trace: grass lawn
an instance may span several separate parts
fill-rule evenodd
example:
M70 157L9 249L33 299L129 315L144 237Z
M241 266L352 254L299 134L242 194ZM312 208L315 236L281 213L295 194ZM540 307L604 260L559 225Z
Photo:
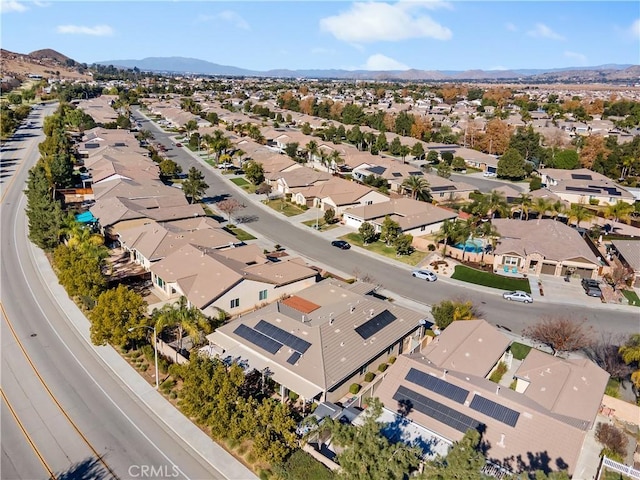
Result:
M623 290L622 293L627 299L629 301L629 305L632 305L640 307L640 296L639 298L635 291L631 290Z
M514 358L518 360L523 360L528 354L532 347L527 345L522 344L517 342L513 342L510 347L510 351L512 352Z
M427 252L415 251L410 255L406 256L396 256L395 247L391 246L387 246L384 242L377 241L377 242L365 246L360 235L357 233L350 233L340 238L348 241L352 244L363 248L371 252L391 258L413 266L417 265L422 262L427 255Z
M609 470L605 468L604 470L604 474L601 478L604 480L631 480L631 477L626 476L620 473Z
M319 225L318 231L324 232L335 228L339 225L337 222L332 224L327 224L322 217L321 217L318 222L318 227ZM309 221L301 222L305 225L314 228L316 223L316 220L307 220Z
M287 216L293 216L298 215L304 213L305 210L285 200L279 199L275 199L264 202L265 204L274 210L279 212Z
M227 230L235 236L240 241L244 241L253 240L257 238L247 232L237 227L233 226L230 227L228 226L224 228Z
M236 185L242 187L246 186L244 185L249 185L249 182L243 178L239 177L235 178L232 178L230 181Z
M463 265L457 265L451 278L475 284L503 290L521 290L530 293L530 286L528 279L519 279L506 277L499 275L470 268Z

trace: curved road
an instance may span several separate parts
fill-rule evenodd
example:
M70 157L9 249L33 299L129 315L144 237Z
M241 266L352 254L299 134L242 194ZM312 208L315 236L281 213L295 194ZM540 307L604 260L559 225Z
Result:
M215 479L224 477L180 439L131 392L69 323L68 312L63 311L49 286L43 282L29 249L33 248L26 238L25 198L22 193L28 169L37 159L37 143L42 140L42 131L33 127L19 130L18 136L2 147L0 264L2 348L2 414L1 479L48 478L47 468L64 478L144 478L142 472L147 471L147 478L169 478ZM52 106L35 113L34 121L42 122L42 113L52 111ZM99 462L101 457L114 475ZM44 458L38 461L37 452Z
M459 298L472 301L491 324L506 326L514 332L521 332L523 328L535 322L542 316L563 312L580 319L584 319L598 331L616 333L637 333L640 328L640 316L637 312L588 307L589 297L585 301L585 306L573 305L562 305L539 302L527 305L503 301L500 292L492 293L453 281L444 280L428 284L417 281L408 275L411 267L364 253L358 249L344 251L331 247L326 237L296 225L264 206L256 204L257 198L236 187L219 173L194 157L184 149L175 147L169 135L135 109L134 116L147 130L152 131L157 142L169 147L168 156L181 165L185 171L194 166L202 171L209 186L207 202L214 202L227 197L234 197L246 207L239 213L249 220L245 225L269 240L271 245L280 244L310 259L349 275L356 271L373 278L387 291L426 305L437 303L443 299Z

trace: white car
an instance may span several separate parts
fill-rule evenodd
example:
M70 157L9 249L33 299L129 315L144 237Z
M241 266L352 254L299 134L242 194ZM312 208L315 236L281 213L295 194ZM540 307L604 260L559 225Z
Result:
M437 280L437 275L433 272L429 270L425 269L418 269L412 271L412 275L413 277L421 279L432 282Z
M503 298L510 301L516 301L526 303L532 303L533 299L531 295L523 291L512 291L503 293Z
M496 177L497 175L497 173L496 172L486 171L483 174L484 177Z

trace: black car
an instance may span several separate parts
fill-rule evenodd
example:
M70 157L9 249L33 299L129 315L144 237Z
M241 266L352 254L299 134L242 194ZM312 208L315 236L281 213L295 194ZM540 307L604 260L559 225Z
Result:
M347 242L343 240L335 240L331 242L332 247L333 246L344 250L347 250L351 248L351 245Z
M600 288L600 282L590 279L582 279L581 282L583 288L588 296L597 297L602 297L602 292Z

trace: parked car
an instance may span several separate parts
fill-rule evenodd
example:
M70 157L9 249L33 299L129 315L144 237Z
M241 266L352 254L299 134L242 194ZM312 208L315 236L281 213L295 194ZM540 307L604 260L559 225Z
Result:
M183 146L182 143L176 143L176 147L182 147Z
M351 245L347 242L343 240L335 240L331 242L332 247L333 246L344 250L347 250L351 248Z
M218 164L218 168L227 170L233 168L234 166L234 164L230 162L223 162L225 163Z
M602 292L600 288L600 282L596 280L588 279L582 279L581 282L583 288L588 296L597 297L602 297Z
M415 278L422 279L431 282L433 282L437 280L437 275L433 272L431 270L423 269L412 270L412 276Z
M503 298L509 301L516 301L524 303L532 303L533 299L529 293L522 291L510 291L503 293Z
M495 177L497 176L496 172L486 171L483 174L484 177Z

